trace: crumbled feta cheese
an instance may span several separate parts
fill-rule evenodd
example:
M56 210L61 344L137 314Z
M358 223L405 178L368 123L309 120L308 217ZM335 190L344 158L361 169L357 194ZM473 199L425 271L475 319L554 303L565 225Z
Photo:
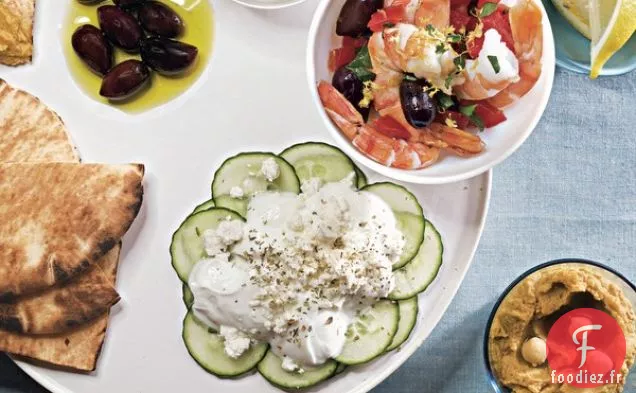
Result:
M294 360L289 357L285 356L283 356L282 363L281 367L285 370L291 372L297 372L301 374L305 372L304 371Z
M351 188L350 182L330 183L321 188L313 181L304 183L303 191L311 191L299 195L302 204L287 214L283 228L275 228L267 224L282 214L280 207L267 205L249 211L245 231L247 239L240 243L241 255L251 263L250 282L261 290L258 301L269 317L268 328L279 334L289 334L295 330L290 328L289 322L301 320L307 309L317 304L321 307L342 306L345 299L355 298L374 299L386 297L395 285L391 266L398 260L405 242L401 233L397 230L395 218L389 207L375 195L368 193L358 193ZM299 294L303 294L304 300L299 302ZM260 197L255 196L257 204Z
M241 187L235 186L230 189L230 195L232 198L239 199L244 197L244 191Z
M243 238L243 233L244 223L239 220L227 220L220 223L218 227L214 230L209 229L204 231L203 235L206 252L209 256L214 256L220 253L227 252L229 246L237 242Z
M280 168L274 158L269 158L264 160L262 164L261 171L262 175L270 182L272 182L277 179L280 175Z
M244 352L248 350L251 344L251 338L244 333L236 328L222 325L220 328L219 334L224 338L225 342L225 351L228 356L235 359L241 356Z

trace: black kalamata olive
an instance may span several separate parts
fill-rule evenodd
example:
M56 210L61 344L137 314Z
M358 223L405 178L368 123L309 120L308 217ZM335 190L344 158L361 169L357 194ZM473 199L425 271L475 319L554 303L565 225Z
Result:
M170 38L174 38L182 34L184 27L183 21L177 13L169 7L157 1L149 1L140 7L138 11L138 19L144 29L151 34Z
M363 82L358 78L356 74L344 66L338 69L337 69L332 78L332 84L336 90L343 94L348 101L352 103L357 110L362 114L365 119L368 117L369 111L369 107L363 108L358 105L364 96L363 92L364 88Z
M112 66L113 58L112 46L104 36L101 30L90 24L79 26L72 36L72 46L77 55L96 73L100 75L106 74Z
M140 42L144 35L141 27L134 16L115 6L109 5L105 5L98 8L97 13L100 26L107 38L115 45L129 52L138 52Z
M100 95L114 101L127 99L142 90L150 80L150 70L144 63L138 60L131 59L123 62L115 66L107 73L103 79L100 91Z
M147 1L145 0L113 0L114 4L119 7L123 9L127 9L134 8L141 5Z
M179 74L189 68L195 61L198 54L197 47L178 41L166 38L158 37L150 37L143 40L141 46L141 55L142 59L149 67L162 74L169 75Z
M368 31L367 26L373 14L383 7L383 0L347 0L342 8L337 21L336 34L342 36L358 37Z
M409 124L416 128L422 128L426 127L432 123L437 113L434 101L430 96L423 85L415 81L405 80L400 84L400 95L402 110Z
M78 0L79 3L84 4L96 4L103 1L104 0Z

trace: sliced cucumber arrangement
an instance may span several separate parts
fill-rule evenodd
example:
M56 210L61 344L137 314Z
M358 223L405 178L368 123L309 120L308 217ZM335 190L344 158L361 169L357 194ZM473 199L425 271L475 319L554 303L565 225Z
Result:
M361 190L373 193L383 199L392 209L397 221L398 228L404 236L406 241L402 254L398 262L394 264L393 268L398 269L404 266L408 263L416 256L424 238L425 222L423 215L423 211L416 197L404 187L399 185L387 182L370 184Z
M236 377L255 369L272 384L284 389L300 389L310 387L346 370L350 366L366 363L387 352L398 348L407 341L416 324L418 313L418 294L426 290L438 273L443 260L443 244L439 233L431 223L424 218L423 210L415 196L404 187L388 182L369 184L366 175L339 148L323 143L311 142L294 145L286 149L278 156L271 153L252 152L239 154L226 160L216 172L211 186L213 198L197 206L174 233L170 249L174 269L182 282L182 296L188 312L183 322L183 339L189 353L200 366L209 372L223 378ZM221 222L227 220L244 220L252 196L261 192L272 191L301 193L300 182L319 177L324 184L350 178L354 187L374 194L386 202L394 213L398 227L406 241L400 260L392 266L396 286L386 299L379 300L367 311L358 316L347 330L344 348L337 357L318 367L292 372L282 369L282 360L264 343L253 344L243 355L236 359L226 355L224 338L196 318L191 310L194 303L194 296L187 283L191 270L196 263L207 256L203 235L206 230L216 229ZM278 166L278 176L270 175Z
M194 296L190 289L186 283L183 283L182 288L182 296L184 303L189 311L189 308L190 310L194 302Z
M391 343L386 351L391 351L397 348L405 342L409 337L417 321L418 309L418 300L417 295L408 299L398 301L398 305L400 318L399 320L398 329Z
M300 182L292 165L282 158L271 153L251 152L239 154L226 160L216 172L212 184L212 195L217 207L240 209L237 213L245 215L246 210L247 200L256 193L267 191L275 191L300 193ZM279 175L270 182L262 172L263 164L268 160L273 160L279 168ZM233 195L233 189L240 190L238 195ZM240 207L244 204L245 208Z
M357 186L358 181L355 166L349 157L344 154L339 148L324 143L316 142L310 142L294 145L284 150L280 155L283 158L293 166L297 175L301 182L314 178L319 178L325 183L337 182L352 176L353 184Z
M224 347L224 339L219 335L210 331L207 327L197 321L191 312L188 312L183 323L183 339L188 351L198 364L207 371L221 377L233 377L241 375L255 368L268 351L268 344L254 344L243 354L238 358L234 359L226 355Z
M355 166L354 169L356 173L357 177L357 185L358 189L362 189L364 187L368 184L368 179L367 177L362 170Z
M179 277L183 282L187 282L191 270L195 263L205 257L203 234L205 230L217 228L220 222L227 220L243 219L240 215L233 211L222 208L214 208L190 215L182 224L173 235L170 251L172 259L172 264Z
M443 244L440 234L430 222L426 220L424 240L416 257L409 263L401 269L394 271L395 283L395 288L388 297L393 300L402 300L410 298L424 291L431 283L437 275L441 266L443 257Z
M385 352L391 343L398 329L398 324L400 317L398 305L392 301L386 300L382 300L377 303L366 313L357 318L350 326L347 332L347 338L343 349L340 355L336 357L337 361L346 365L355 365L368 362Z
M317 384L331 377L335 373L338 366L337 362L333 360L329 360L319 367L305 369L303 373L295 372L291 372L287 371L282 368L282 360L271 351L269 351L258 365L258 372L271 383L282 388L289 389L300 389L309 387Z
M215 207L215 203L213 199L211 199L207 201L202 203L196 207L195 208L192 213L193 214L203 211L208 210L214 207Z

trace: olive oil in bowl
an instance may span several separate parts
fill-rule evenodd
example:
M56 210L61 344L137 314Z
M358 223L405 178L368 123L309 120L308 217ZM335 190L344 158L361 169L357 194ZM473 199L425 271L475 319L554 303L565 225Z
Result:
M140 113L171 101L189 89L199 78L207 66L211 54L214 30L213 13L209 0L156 0L168 6L178 14L183 21L185 26L183 34L175 39L196 46L198 50L198 56L194 63L188 70L181 74L172 76L165 76L153 71L149 85L137 94L123 101L111 101L99 95L102 79L99 75L95 74L76 54L71 43L71 37L78 27L85 24L91 24L99 28L97 9L103 5L111 5L112 1L104 1L97 4L83 4L76 0L68 0L70 4L67 19L63 27L62 44L70 72L75 82L89 97L105 104L110 105L129 113ZM114 66L128 59L140 59L140 55L127 53L114 45Z

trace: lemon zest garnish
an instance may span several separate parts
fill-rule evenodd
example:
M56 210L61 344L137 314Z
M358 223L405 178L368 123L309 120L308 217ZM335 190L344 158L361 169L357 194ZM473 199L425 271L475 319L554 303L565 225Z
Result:
M374 97L373 90L378 88L377 87L373 81L366 81L363 85L363 97L360 101L358 105L362 108L368 108L370 105Z
M466 37L466 45L470 44L469 43L474 41L474 40L483 36L483 30L484 24L480 21L479 21L474 30L468 33Z
M445 124L449 127L453 128L457 128L458 127L456 122L452 119L449 117L448 116L445 120Z

